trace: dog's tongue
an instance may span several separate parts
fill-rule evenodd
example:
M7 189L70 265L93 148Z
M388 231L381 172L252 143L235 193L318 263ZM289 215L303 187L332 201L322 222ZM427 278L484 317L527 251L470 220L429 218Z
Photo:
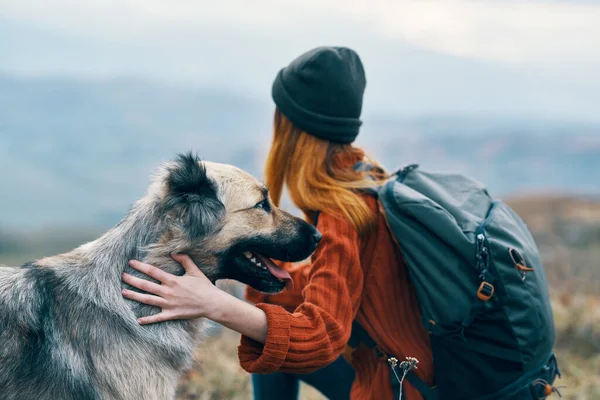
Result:
M270 273L281 281L285 281L285 288L289 290L293 287L293 280L288 272L276 266L271 259L258 253L254 253L267 267Z

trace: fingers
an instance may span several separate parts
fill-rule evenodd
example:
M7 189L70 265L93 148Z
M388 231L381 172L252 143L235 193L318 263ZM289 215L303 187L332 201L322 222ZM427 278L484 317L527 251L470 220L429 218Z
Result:
M156 296L144 294L129 290L125 289L122 291L122 295L127 298L141 303L162 308L166 306L167 302L163 298Z
M201 272L190 257L186 254L172 253L171 256L173 259L181 264L185 270L187 274L194 275L196 275Z
M138 278L128 274L124 273L122 275L122 280L132 286L136 288L155 295L164 296L166 295L166 289L162 286L153 282L144 279Z
M129 265L133 268L163 283L168 282L174 276L157 268L149 264L143 263L136 260L129 261Z
M161 322L169 320L176 319L177 318L173 315L172 315L167 312L162 312L160 313L155 315L143 317L140 318L136 321L140 324L143 325Z

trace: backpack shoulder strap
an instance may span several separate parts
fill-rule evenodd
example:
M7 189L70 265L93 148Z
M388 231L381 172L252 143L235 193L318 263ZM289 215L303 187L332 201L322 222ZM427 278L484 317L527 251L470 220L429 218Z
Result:
M353 321L351 336L348 343L350 347L355 348L362 343L374 350L377 356L387 361L394 356L384 353L358 322ZM430 387L417 376L413 371L409 371L406 375L405 379L420 392L425 400L437 400L437 391ZM395 398L399 398L400 385L392 367L390 369L390 377L395 395ZM372 170L374 166L365 162L361 161L354 165L354 170L359 171L368 172ZM399 176L406 170L416 169L419 165L409 165L408 167L402 168L391 175L391 177ZM379 197L377 188L364 190Z

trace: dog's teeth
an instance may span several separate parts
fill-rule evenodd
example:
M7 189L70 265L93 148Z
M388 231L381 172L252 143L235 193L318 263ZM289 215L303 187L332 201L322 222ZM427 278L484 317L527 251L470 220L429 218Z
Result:
M256 266L262 267L262 264L259 262L255 263L258 265Z
M254 263L256 263L256 258L252 257L254 258L251 258L251 261Z
M252 253L249 251L247 251L243 253L244 256L249 259L252 258Z

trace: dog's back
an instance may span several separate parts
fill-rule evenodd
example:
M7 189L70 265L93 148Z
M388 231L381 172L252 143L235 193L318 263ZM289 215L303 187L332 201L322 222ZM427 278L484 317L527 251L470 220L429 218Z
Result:
M78 330L86 329L85 323L69 324L69 320L75 317L74 298L57 276L54 270L47 268L38 268L32 264L17 268L0 268L0 354L0 398L8 400L27 399L99 399L100 395L94 391L92 372L94 367L85 357L84 341L77 337L85 333ZM73 332L65 332L67 326L72 326Z
M19 268L0 267L0 400L63 400L132 399L141 394L147 399L163 399L172 397L178 372L187 361L189 349L174 349L180 329L171 324L144 330L136 324L134 314L124 314L124 300L111 302L99 298L95 290L101 290L104 294L110 290L92 284L88 271L80 267L75 269L70 266L58 268L41 267L34 264L27 264ZM121 293L117 285L114 294L116 301ZM144 368L144 365L153 365L152 369Z

